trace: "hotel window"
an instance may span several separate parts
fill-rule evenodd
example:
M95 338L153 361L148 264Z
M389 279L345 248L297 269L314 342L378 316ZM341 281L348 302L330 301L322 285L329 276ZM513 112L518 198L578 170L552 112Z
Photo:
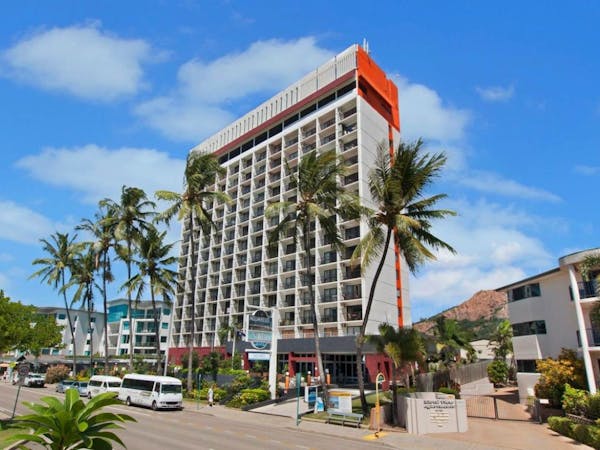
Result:
M537 297L541 296L541 291L539 283L534 283L511 289L508 293L508 298L510 302L521 300L526 298Z
M514 337L521 336L542 334L546 334L546 328L545 321L541 320L536 320L538 321L533 321L518 323L512 325L513 333Z

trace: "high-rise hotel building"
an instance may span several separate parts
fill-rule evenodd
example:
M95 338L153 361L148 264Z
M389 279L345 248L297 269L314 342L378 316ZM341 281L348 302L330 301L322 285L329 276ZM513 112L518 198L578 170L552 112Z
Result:
M308 153L335 149L347 164L347 174L339 181L347 190L358 194L365 205L374 207L368 188L368 176L376 155L378 145L397 146L399 137L398 88L359 45L354 45L193 148L192 152L215 153L226 171L213 188L226 192L233 200L232 204L218 203L207 205L217 229L207 233L194 229L197 261L190 261L190 223L183 225L180 274L185 283L175 303L170 356L177 358L186 352L191 328L192 307L195 307L194 345L201 353L221 345L218 331L230 324L242 329L245 316L260 308L278 308L279 362L291 372L314 370L313 325L300 245L295 247L292 237L281 237L276 251L268 251L269 233L281 218L267 218L264 211L269 203L297 199L298 193L287 170L296 170L299 159ZM354 249L368 229L367 224L358 220L344 221L337 219L345 250L339 253L332 249L316 223L313 274L319 328L325 365L333 376L332 383L355 378L355 336L359 330L377 263L365 268L351 266L350 258ZM376 291L367 329L367 333L376 333L380 322L406 326L411 323L407 274L394 248L390 248ZM365 362L371 375L383 370L382 361L368 354ZM192 305L192 277L196 277L196 304Z

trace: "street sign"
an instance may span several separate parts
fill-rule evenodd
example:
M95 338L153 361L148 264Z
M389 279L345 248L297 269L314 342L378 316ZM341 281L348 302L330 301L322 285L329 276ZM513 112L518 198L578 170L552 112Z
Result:
M18 367L18 371L19 377L21 381L28 376L30 371L29 364L20 364Z

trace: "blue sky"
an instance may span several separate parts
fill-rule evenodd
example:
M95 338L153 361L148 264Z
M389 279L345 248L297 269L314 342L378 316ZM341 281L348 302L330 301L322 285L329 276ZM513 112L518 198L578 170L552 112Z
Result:
M93 217L99 198L117 198L122 184L139 186L151 193L158 189L179 190L185 155L192 146L349 46L367 39L374 60L398 82L403 138L423 137L432 151L444 150L450 155L447 170L431 191L450 195L444 206L457 210L460 216L436 225L435 232L458 250L456 255L440 254L437 262L425 265L411 280L411 301L415 320L464 301L480 289L493 289L556 266L558 257L574 251L600 246L598 239L600 219L595 192L600 178L600 64L596 49L599 38L600 7L596 2L578 1L566 8L552 2L477 2L316 2L151 1L85 2L3 2L0 11L4 19L0 32L0 147L0 286L11 298L38 305L61 305L59 297L48 287L28 278L34 270L30 261L42 255L38 240L56 231L70 231L84 217ZM178 239L178 229L171 229L171 237Z

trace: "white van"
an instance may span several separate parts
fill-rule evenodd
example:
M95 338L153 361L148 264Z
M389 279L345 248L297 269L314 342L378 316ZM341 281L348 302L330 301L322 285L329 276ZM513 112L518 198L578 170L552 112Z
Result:
M171 377L137 374L126 374L122 381L121 387L119 391L118 398L129 406L135 404L150 407L154 410L171 408L174 409L182 409L183 405L182 388L182 384L179 379Z
M88 385L88 391L87 395L90 399L95 396L107 392L113 392L118 393L121 386L122 381L119 377L111 376L99 375L95 375L90 378Z

